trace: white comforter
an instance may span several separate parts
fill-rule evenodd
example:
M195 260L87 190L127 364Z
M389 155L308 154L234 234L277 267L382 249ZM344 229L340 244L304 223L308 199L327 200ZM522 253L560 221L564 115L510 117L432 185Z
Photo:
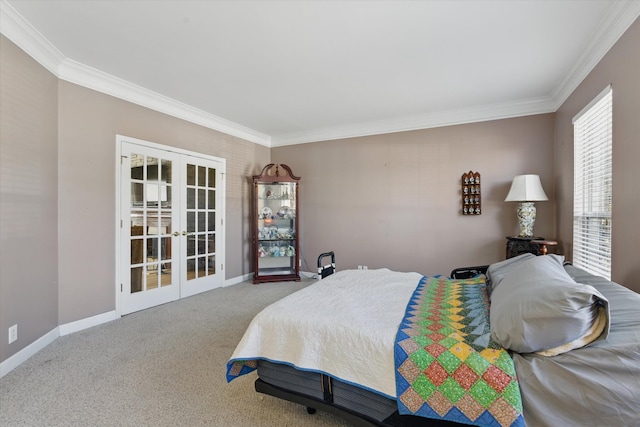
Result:
M403 318L408 301L423 275L417 273L401 273L383 269L371 270L347 270L338 272L267 307L254 318L234 352L230 361L253 359L264 359L289 364L301 369L325 373L341 380L359 385L392 398L396 397L394 362L394 343L398 327Z

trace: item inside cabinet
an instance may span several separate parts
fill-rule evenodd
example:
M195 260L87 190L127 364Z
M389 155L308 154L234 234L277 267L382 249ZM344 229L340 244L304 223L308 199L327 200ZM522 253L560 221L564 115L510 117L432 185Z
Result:
M461 181L461 202L462 206L461 210L463 215L480 215L482 211L481 208L481 182L480 173L478 172L469 171L469 172L462 174Z

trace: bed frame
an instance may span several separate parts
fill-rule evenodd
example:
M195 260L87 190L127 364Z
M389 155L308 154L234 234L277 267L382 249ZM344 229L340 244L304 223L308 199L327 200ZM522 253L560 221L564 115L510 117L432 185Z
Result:
M314 414L318 409L340 417L356 427L459 427L463 424L447 421L407 415L400 415L397 410L391 412L389 402L396 406L395 401L378 395L353 385L341 383L326 375L314 373L300 373L304 381L313 385L314 389L309 390L308 386L301 386L288 376L294 368L284 365L279 368L276 364L263 365L267 369L274 369L273 373L261 377L260 361L257 369L259 378L255 381L255 391L306 406L308 414ZM375 400L387 400L388 416L372 416L373 411L365 405L360 406L352 401L345 406L344 400L334 394L338 386L347 393L364 394L366 399L367 394ZM325 252L318 257L318 279L320 280L334 273L336 268L334 252ZM449 276L455 279L463 279L486 273L488 266L474 266L454 269ZM323 265L323 260L327 257L331 257L331 263Z
M306 407L309 414L315 414L317 409L327 412L340 417L355 427L459 427L463 426L462 424L434 419L429 419L413 416L400 415L396 411L382 421L378 421L363 413L337 405L331 399L323 400L276 386L270 384L259 378L255 382L255 387L256 391L302 405Z

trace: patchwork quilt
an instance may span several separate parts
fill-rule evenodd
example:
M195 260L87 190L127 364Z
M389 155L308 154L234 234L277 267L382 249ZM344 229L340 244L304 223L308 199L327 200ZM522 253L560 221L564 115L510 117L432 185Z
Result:
M394 352L397 397L399 413L440 419L479 426L524 426L521 397L513 361L507 351L490 339L489 305L484 276L462 280L437 277L423 277L411 298L396 337Z

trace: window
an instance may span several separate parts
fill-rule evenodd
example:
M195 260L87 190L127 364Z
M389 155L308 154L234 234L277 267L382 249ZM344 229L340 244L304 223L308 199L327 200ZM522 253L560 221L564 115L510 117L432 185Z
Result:
M611 276L612 180L612 90L610 85L578 114L573 118L574 130L574 187L573 242L573 264L593 274L598 275L610 280Z

